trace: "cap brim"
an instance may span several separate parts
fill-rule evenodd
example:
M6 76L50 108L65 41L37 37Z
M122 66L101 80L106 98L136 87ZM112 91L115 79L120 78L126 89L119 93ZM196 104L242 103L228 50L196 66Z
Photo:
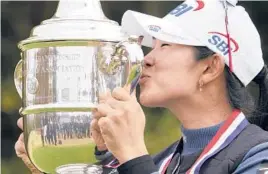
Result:
M129 35L132 35L143 36L142 45L150 47L152 47L152 39L153 37L162 41L179 44L195 46L202 46L205 44L202 44L199 40L194 37L190 35L181 27L177 24L166 19L162 18L160 18L145 14L129 10L124 13L124 14L122 18L122 24L121 22L122 30L122 31Z

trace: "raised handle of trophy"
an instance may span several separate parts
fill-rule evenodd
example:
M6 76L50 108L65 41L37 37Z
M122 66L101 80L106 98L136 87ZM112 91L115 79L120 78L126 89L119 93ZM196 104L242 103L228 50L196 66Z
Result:
M130 68L126 83L125 85L129 87L131 93L133 92L137 85L142 72L143 62L144 56L143 52L141 48L141 37L134 36L130 36L127 41L123 41L121 42L116 45L114 54L112 56L112 61L123 63L128 63L130 64L129 68Z
M22 67L23 65L23 61L22 59L17 63L14 73L14 81L16 89L20 97L22 98L22 86L23 74L22 69L23 71Z

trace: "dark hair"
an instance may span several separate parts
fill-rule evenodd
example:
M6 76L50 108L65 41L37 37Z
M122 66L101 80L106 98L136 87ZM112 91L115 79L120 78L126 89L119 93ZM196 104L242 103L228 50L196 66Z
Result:
M224 71L226 79L227 85L228 96L231 106L236 109L239 109L245 113L250 123L255 124L259 126L265 130L268 130L268 69L266 64L261 71L253 80L257 84L259 85L259 98L257 103L253 98L248 91L235 75L231 72L227 64ZM200 60L211 56L216 53L206 47L200 46L196 46L197 59Z

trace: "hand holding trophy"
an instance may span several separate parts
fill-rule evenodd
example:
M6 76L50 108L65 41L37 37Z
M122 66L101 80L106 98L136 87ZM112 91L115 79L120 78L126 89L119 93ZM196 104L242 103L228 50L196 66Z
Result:
M22 133L21 133L15 145L15 149L16 153L17 156L22 159L22 160L25 164L32 174L40 174L41 172L33 165L28 156L25 148L24 138L24 134ZM23 130L23 122L22 118L20 118L17 123L19 128L22 130Z
M22 106L20 113L23 117L23 124L25 148L30 160L39 171L47 173L51 173L64 174L69 172L94 174L92 173L102 173L102 168L99 166L92 166L88 165L95 162L94 152L95 144L90 134L90 124L92 120L92 112L96 106L100 101L99 94L104 93L108 88L111 92L116 87L130 86L130 93L135 89L142 70L143 54L139 44L139 38L134 36L128 38L120 30L120 26L115 22L107 19L103 13L101 7L99 0L81 0L77 1L69 0L61 0L55 14L51 19L43 21L40 26L38 26L33 29L29 38L20 42L19 47L21 51L21 58L15 70L14 77L16 88L22 99Z

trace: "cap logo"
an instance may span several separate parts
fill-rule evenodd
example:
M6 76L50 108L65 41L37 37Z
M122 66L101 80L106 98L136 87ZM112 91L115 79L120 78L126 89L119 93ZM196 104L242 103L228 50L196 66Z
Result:
M155 32L159 32L161 29L161 27L156 25L149 25L148 28L149 30Z
M193 9L193 11L198 11L204 8L205 5L203 1L199 0L195 1L197 2L197 7L195 8L192 6L188 4L184 3L181 4L171 11L171 12L168 14L173 15L177 17L180 16L185 13Z
M205 4L204 3L203 1L199 0L197 0L198 5L196 9L193 10L196 11L203 9Z
M217 32L210 32L208 33L212 35L211 36L208 40L208 42L214 46L216 46L216 47L219 51L223 53L224 56L227 55L229 50L228 51L227 36L228 35ZM238 51L239 47L238 43L232 38L230 38L231 48L232 52L234 52Z

